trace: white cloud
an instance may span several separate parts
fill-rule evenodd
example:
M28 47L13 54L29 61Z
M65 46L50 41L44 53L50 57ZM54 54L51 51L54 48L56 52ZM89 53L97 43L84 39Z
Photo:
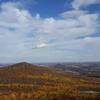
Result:
M40 14L37 13L36 15L36 19L39 20L40 18Z
M47 44L43 43L42 43L38 45L37 44L37 48L42 48L47 47Z
M95 33L96 32L97 32L99 24L98 23L98 19L99 15L97 14L89 14L86 10L85 12L80 10L78 10L68 11L61 14L61 18L56 19L52 17L50 18L41 18L38 12L36 16L32 16L28 11L23 9L21 10L17 7L15 3L8 2L1 5L0 18L0 59L10 58L11 60L14 59L25 59L26 56L26 58L29 56L36 61L41 56L40 60L42 57L46 57L52 59L60 59L64 60L66 54L67 57L67 54L69 58L73 58L69 56L78 56L76 55L79 51L81 55L83 55L85 51L86 55L88 54L87 48L87 45L92 45L93 48L98 48L98 50L94 49L90 53L90 55L94 53L96 56L100 49L99 42L100 42L100 38L90 38L78 39L76 38L82 37L86 37ZM35 48L39 51L37 52L35 51L31 48ZM99 59L100 57L99 55L97 59ZM87 58L90 59L95 59L93 58ZM71 51L66 51L68 50L73 50ZM85 59L84 55L83 58ZM62 50L62 51L59 50L63 49ZM57 57L58 55L59 57L59 58ZM44 48L46 49L41 49ZM63 59L61 58L64 57ZM86 52L87 50L87 54Z
M67 11L62 13L61 15L63 18L67 18L65 17L70 18L74 18L78 16L81 16L88 13L87 11L77 10L70 10L72 11Z
M79 10L81 6L82 7L87 6L92 4L96 4L100 3L100 0L74 0L72 4L73 8L77 10L78 8Z

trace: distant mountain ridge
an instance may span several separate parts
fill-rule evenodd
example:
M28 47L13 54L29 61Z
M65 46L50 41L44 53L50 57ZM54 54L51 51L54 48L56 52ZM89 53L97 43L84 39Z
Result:
M76 73L82 75L87 75L91 76L100 77L100 63L72 63L68 64L64 63L62 64L56 64L49 67L51 67L55 69L61 70L67 73L68 72L76 74Z
M41 65L40 63L40 65L36 64L33 64L25 62L22 62L18 63L10 65L6 65L2 67L0 67L0 71L1 69L6 70L8 69L11 74L15 69L15 73L17 73L21 71L24 73L26 72L27 74L28 72L33 73L33 72L36 73L37 71L38 75L40 73L45 73L45 72L47 73L52 70L52 72L56 70L56 74L59 70L60 73L62 71L66 73L70 73L84 75L88 75L93 76L100 77L100 63L74 63L70 64L62 63L54 64L50 64L50 66L46 64L45 66L45 64Z

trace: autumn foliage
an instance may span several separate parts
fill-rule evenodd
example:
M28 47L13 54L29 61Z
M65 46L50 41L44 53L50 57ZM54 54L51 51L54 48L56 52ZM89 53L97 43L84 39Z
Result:
M100 92L99 94L100 88L100 79L98 78L91 77L85 76L80 76L76 75L76 76L72 74L66 73L62 71L58 71L54 69L51 69L47 67L41 67L33 65L26 63L21 63L10 66L4 67L5 68L0 68L0 100L100 100ZM94 91L99 91L97 92L92 92Z

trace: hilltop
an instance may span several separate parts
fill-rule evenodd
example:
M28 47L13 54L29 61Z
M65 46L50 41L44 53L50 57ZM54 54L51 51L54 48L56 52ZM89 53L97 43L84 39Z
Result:
M0 77L2 75L4 77L17 77L15 78L20 77L24 77L37 75L37 76L39 75L44 76L42 75L48 74L49 75L50 74L55 75L59 75L57 71L54 69L49 68L46 66L41 66L43 67L36 65L25 62L20 62L22 63L19 63L7 66L3 67L0 68ZM61 76L63 74L62 72Z

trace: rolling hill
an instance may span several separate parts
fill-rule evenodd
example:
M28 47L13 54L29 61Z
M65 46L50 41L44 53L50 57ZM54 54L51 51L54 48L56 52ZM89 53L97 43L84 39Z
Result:
M0 100L91 100L100 99L100 78L92 77L87 77L83 75L76 75L69 73L66 72L62 70L58 70L55 68L51 68L44 66L45 67L31 64L30 63L22 62L23 63L19 63L12 65L7 66L0 68Z

